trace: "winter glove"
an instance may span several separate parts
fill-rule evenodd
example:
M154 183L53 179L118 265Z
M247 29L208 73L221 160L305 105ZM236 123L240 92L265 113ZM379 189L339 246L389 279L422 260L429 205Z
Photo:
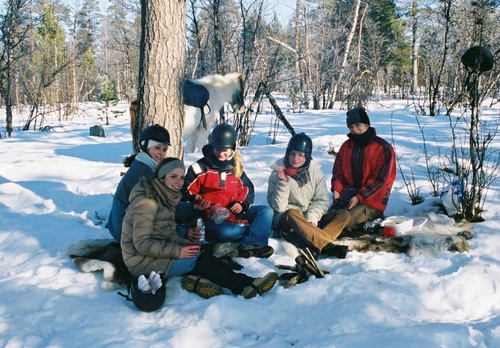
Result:
M148 280L146 279L144 275L141 275L138 279L138 289L141 291L146 292L151 290L150 284Z
M162 281L160 275L153 271L150 274L148 279L150 287L152 294L156 294L155 293L162 285Z
M138 279L138 289L145 292L149 291L153 294L162 286L162 282L160 274L155 273L157 272L152 271L149 276L147 280L144 275L141 275Z

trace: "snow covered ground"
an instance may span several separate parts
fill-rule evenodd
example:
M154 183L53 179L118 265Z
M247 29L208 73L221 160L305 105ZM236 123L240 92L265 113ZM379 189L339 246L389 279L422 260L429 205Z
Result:
M350 252L346 259L324 258L318 261L321 268L328 269L331 273L321 280L311 277L309 281L288 289L278 284L264 296L246 300L228 293L206 300L181 288L179 277L167 281L167 298L161 310L153 313L142 313L114 291L101 290L102 273L81 273L66 255L66 247L81 240L111 238L104 225L123 166L121 161L131 151L128 112L111 117L109 126L104 126L106 138L89 137L89 127L102 123L102 112L91 108L84 117L75 118L72 122L51 122L54 132L14 132L11 138L0 140L0 346L7 347L374 347L500 347L500 187L497 181L491 186L485 207L485 222L473 224L474 239L469 240L470 252L461 253L443 252L434 257L409 257L404 254ZM428 211L437 199L430 196L422 148L422 139L410 107L401 102L385 101L369 105L369 116L379 135L394 143L402 168L408 173L412 169L425 202L417 206L411 206L401 175L397 177L386 214L411 216ZM320 162L328 182L334 158L326 152L331 147L338 148L346 138L345 110L312 111L296 115L286 111L286 116L297 132L304 132L312 137L314 144L313 157ZM265 205L269 166L284 154L289 135L286 131L280 131L277 144L269 146L267 136L273 123L272 114L258 117L255 135L249 147L240 149L247 171L256 188L256 203ZM249 275L260 276L274 269L275 264L294 265L283 240L272 239L270 243L277 252L268 259L237 259ZM449 146L449 127L446 117L419 118L425 127L429 153L444 152ZM483 111L484 117L499 117L499 105ZM186 166L199 159L200 153L185 156ZM125 103L113 108L126 111ZM491 146L500 147L499 138Z

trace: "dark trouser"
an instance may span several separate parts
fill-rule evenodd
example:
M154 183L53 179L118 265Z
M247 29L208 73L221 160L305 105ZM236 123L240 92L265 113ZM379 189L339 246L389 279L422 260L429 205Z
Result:
M234 294L241 294L245 287L249 286L256 279L246 275L246 274L234 272L228 264L213 255L207 251L203 251L198 258L194 270L203 277L222 287L227 288Z

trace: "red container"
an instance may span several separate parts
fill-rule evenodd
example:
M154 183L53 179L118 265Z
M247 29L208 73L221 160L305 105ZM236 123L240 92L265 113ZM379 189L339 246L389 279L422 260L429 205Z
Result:
M197 248L198 252L201 248L202 243L192 242L194 243L186 243L182 246L188 246L193 247L193 246Z
M391 238L395 236L395 231L394 227L390 226L384 226L382 234L382 236L387 238Z
M297 168L289 167L291 168L285 168L284 171L287 176L294 176L297 172Z

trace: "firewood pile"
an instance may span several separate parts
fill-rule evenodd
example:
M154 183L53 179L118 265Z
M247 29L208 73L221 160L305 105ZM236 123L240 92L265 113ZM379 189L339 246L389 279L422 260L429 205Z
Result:
M289 273L284 273L279 276L279 279L287 282L282 286L287 289L296 285L304 282L308 280L311 275L313 275L317 278L324 278L325 274L329 274L329 271L320 269L314 257L308 248L303 249L298 249L300 254L295 259L296 265L292 266L284 265L275 265L275 268L290 271Z

